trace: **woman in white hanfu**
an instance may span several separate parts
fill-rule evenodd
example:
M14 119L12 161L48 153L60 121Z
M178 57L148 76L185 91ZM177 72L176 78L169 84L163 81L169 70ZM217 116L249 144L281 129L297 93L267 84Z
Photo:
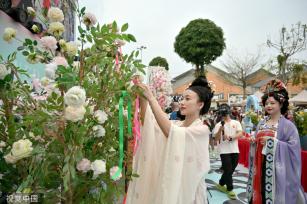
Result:
M185 120L173 122L169 120L168 115L162 110L157 101L148 87L141 83L136 84L143 90L144 98L141 99L141 116L143 123L141 130L142 139L133 160L133 173L138 175L138 177L133 177L129 184L126 200L126 204L207 204L205 176L208 172L210 168L209 153L208 149L210 132L208 127L201 122L200 116L208 112L210 106L213 93L205 77L200 77L195 79L188 89L183 94L183 99L180 103L180 108L181 114L185 116Z

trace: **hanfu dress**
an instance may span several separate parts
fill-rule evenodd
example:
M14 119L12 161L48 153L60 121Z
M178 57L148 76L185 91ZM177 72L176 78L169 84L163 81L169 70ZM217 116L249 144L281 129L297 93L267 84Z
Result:
M298 133L294 124L282 116L279 120L278 124L271 126L267 124L269 117L267 117L259 123L256 133L256 142L252 144L251 143L249 161L249 175L247 188L247 192L249 203L256 204L270 203L275 204L306 204L306 199L301 186L301 151ZM264 145L260 143L260 138L264 136L270 137Z
M209 143L209 136L210 132L207 126L204 125L200 119L195 120L189 127L181 127L181 122L176 122L172 123L168 137L165 137L157 123L150 107L151 106L147 106L143 125L141 129L141 133L142 137L140 145L133 160L133 173L138 175L139 177L134 178L130 181L126 200L126 204L203 204L207 203L206 190L206 185L204 177L208 172L210 168L209 153L208 147Z

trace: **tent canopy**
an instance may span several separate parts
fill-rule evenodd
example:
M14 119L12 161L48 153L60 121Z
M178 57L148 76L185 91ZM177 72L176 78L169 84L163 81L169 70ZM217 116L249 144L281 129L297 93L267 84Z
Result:
M307 104L307 90L303 90L294 97L289 100L289 102L292 102L296 104Z

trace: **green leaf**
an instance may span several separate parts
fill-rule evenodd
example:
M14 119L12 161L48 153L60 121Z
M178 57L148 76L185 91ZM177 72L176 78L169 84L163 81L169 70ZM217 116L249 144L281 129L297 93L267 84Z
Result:
M136 42L136 40L134 36L130 34L128 34L128 37L131 41Z
M82 34L84 33L84 29L80 26L78 26L79 33Z
M88 42L92 43L92 36L90 35L86 35L86 38Z
M139 175L135 173L130 176L134 177L139 177Z
M29 52L28 51L24 51L21 53L25 56L28 56L29 54Z
M128 23L124 24L121 28L121 32L125 32L128 28Z
M86 7L83 7L80 12L82 14L84 14Z
M23 50L24 48L24 46L20 46L16 49L19 51Z
M115 20L112 24L112 30L113 32L117 32L117 24Z
M25 41L27 45L32 45L32 40L31 40L27 38L26 37Z
M36 40L34 40L33 43L34 47L35 46L38 44Z
M66 192L67 191L69 187L68 186L69 184L68 183L70 179L70 175L68 172L64 177L64 191Z
M139 53L138 49L135 53L135 54L136 59L139 55Z
M34 53L34 48L31 44L29 47L30 52L33 53Z
M76 178L76 171L74 166L72 165L70 165L70 170L71 176L73 180Z

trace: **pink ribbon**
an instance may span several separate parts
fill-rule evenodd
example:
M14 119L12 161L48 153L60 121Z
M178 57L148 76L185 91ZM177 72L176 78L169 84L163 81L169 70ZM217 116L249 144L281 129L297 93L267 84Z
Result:
M59 7L58 6L59 4L59 0L54 0L55 6Z
M133 129L132 129L134 137L134 148L133 155L135 155L140 141L141 139L140 127L139 112L139 97L138 95L135 101L135 109L133 121Z
M121 55L122 57L122 51L121 47L119 47L116 53L115 64L115 70L116 72L120 72L120 60L119 59Z

